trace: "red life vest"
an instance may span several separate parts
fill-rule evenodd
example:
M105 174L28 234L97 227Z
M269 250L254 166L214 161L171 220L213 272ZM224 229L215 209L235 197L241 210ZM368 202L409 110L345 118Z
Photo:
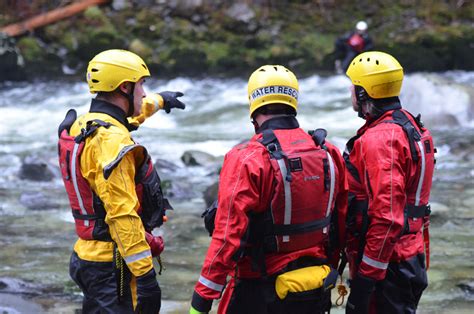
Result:
M393 123L401 126L407 136L410 148L411 159L417 164L416 175L408 179L406 190L407 201L404 212L405 220L404 227L401 236L408 234L420 232L423 228L423 238L425 249L425 253L427 260L427 269L429 266L429 216L431 212L429 200L435 163L435 159L434 155L436 151L430 131L422 126L420 115L415 118L408 112L404 110L393 110L391 119L383 120L377 123ZM367 212L368 208L368 200L358 200L353 196L349 196L348 223L349 229L354 228L352 232L358 234L359 240L359 262L361 260L365 244L365 238L369 224ZM349 159L349 155L352 150L354 143L363 133L357 135L349 140L344 154L344 158L346 162L346 167L355 179L360 182L358 172L351 163Z
M355 33L347 40L347 44L354 50L359 53L363 51L365 46L365 42L363 38L360 34L356 33Z
M106 211L101 200L92 190L82 175L80 167L80 157L84 147L86 138L93 135L99 127L111 127L110 123L99 120L88 121L86 128L81 130L81 134L75 137L70 136L68 132L75 119L67 125L61 124L58 146L59 160L61 173L75 221L76 233L81 239L92 240L111 241L108 226L105 222ZM140 205L137 211L141 218L145 229L150 232L153 228L158 227L162 224L166 211L172 209L167 199L163 197L159 177L145 149L145 161L135 175L136 191ZM104 178L108 178L112 171L120 162L127 152L140 145L135 144L126 147L120 152L117 158L104 169Z
M299 139L278 136L272 129L264 130L260 143L265 146L270 155L270 160L275 176L274 182L275 190L269 210L263 212L263 244L265 252L292 252L315 246L327 246L329 241L328 234L332 210L335 203L336 188L339 175L332 158L324 144L324 139L326 135L326 131L322 129L313 132L313 139L309 136Z

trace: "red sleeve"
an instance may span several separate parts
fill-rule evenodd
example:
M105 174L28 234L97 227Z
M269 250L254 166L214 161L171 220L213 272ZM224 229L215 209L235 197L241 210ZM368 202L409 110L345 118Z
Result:
M226 155L220 177L218 197L218 206L213 235L202 269L200 277L195 287L195 291L204 299L215 299L219 298L226 282L226 277L235 267L236 263L240 257L241 240L245 236L249 222L247 214L248 210L263 211L267 207L271 193L270 163L268 161L268 156L263 148L254 145L243 149L235 148Z
M346 177L346 173L345 164L341 154L338 149L338 148L328 143L327 146L338 172L338 176L337 180L338 184L337 189L337 193L335 197L335 203L334 210L332 215L336 217L334 232L338 232L333 243L333 255L331 258L331 263L334 268L337 268L339 261L340 254L344 248L346 231L346 222L348 199L348 183Z
M395 245L403 228L404 220L404 209L406 201L405 188L405 167L407 142L402 130L391 125L375 128L360 138L360 152L362 167L365 171L365 184L369 198L369 206L368 210L369 224L364 252L359 271L364 276L377 280L384 280L387 267Z

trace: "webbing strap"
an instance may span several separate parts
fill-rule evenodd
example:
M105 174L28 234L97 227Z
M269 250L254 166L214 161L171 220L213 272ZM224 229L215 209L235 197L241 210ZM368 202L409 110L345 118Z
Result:
M71 177L73 184L74 189L78 200L79 205L82 215L87 215L87 212L84 206L83 200L78 186L77 176L76 169L76 164L78 149L80 145L77 141L74 145L71 161ZM89 220L84 220L84 226L88 227L89 225Z
M269 153L277 162L280 169L281 175L283 180L284 190L285 207L284 212L284 225L290 225L291 223L292 204L291 183L291 170L287 167L286 162L286 156L283 152L280 144L275 134L272 129L265 129L262 134L262 140L260 141L267 149ZM285 234L282 238L282 242L289 242L289 235Z
M327 206L326 217L330 217L334 195L335 187L335 170L334 163L332 157L329 152L326 151L327 157L329 162L330 176L330 184L329 197ZM323 231L325 233L327 232L327 228L324 228Z
M421 141L417 141L418 146L419 146L421 158L421 167L419 179L415 197L415 204L417 207L420 203L421 196L421 192L423 185L425 174L426 165L425 154L424 146L422 142Z
M431 212L431 209L430 204L426 204L428 205L415 206L417 205L406 205L406 209L407 215L409 218L421 218L427 216L429 216Z
M413 124L403 112L399 110L395 110L392 114L393 120L386 120L381 122L386 123L394 123L400 125L406 133L409 141L410 149L413 161L417 162L420 159L416 150L415 143L421 140L421 135L418 131Z
M98 216L94 214L93 215L89 214L80 214L78 211L74 210L73 209L72 214L75 219L84 220L97 220L98 218Z
M331 219L331 214L322 219L314 220L309 222L297 224L285 225L273 225L273 231L269 233L278 236L285 235L291 235L311 232L317 230L327 227L330 223Z

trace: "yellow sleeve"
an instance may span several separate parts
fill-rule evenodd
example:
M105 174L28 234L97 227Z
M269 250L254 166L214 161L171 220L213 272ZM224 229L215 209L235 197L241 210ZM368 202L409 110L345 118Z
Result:
M151 270L153 266L150 249L145 239L144 227L136 211L139 205L135 189L134 176L135 178L135 152L132 151L127 153L109 175L107 179L105 179L102 171L98 172L96 178L96 188L99 198L103 201L106 212L105 222L108 224L110 233L112 238L117 245L120 252L131 272L136 276L140 276ZM108 145L102 142L103 146L101 150L107 156L101 161L101 171L110 160L114 149L108 150ZM121 149L127 145L123 143L114 145L115 149Z

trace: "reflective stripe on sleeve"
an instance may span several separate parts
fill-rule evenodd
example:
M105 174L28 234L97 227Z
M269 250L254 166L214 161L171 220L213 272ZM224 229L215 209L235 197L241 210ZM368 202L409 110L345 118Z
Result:
M87 216L87 212L84 206L82 198L78 185L76 173L76 166L77 152L79 147L79 143L75 143L73 150L71 161L71 175L74 188L82 214ZM89 225L89 220L84 220L84 226L88 227Z
M425 154L424 147L421 141L418 141L417 143L419 147L420 151L421 159L421 167L420 176L416 192L415 202L415 206L419 206L420 204L421 192L424 180L426 163L425 158Z
M201 275L198 281L205 286L213 290L220 292L223 290L224 286L224 285L219 284L215 283L210 280L206 278Z
M282 157L282 159L278 159L278 163L281 173L284 184L285 209L284 216L284 225L289 225L291 222L291 215L292 205L291 190L290 181L289 183L286 179L287 175L287 168L285 162ZM283 242L289 242L289 235L285 235L281 238Z
M145 251L125 257L123 257L126 263L129 264L136 261L149 257L151 257L151 251L149 250L145 250Z
M326 216L327 218L330 214L334 196L335 184L335 170L334 163L332 157L329 152L326 152L328 159L329 166L330 170L330 191L329 198L327 206ZM328 229L326 226L323 230L323 233L326 233Z
M389 264L390 263L385 263L374 260L370 258L365 255L363 255L362 261L368 265L379 269L386 270Z

